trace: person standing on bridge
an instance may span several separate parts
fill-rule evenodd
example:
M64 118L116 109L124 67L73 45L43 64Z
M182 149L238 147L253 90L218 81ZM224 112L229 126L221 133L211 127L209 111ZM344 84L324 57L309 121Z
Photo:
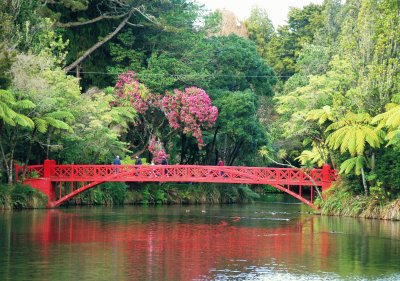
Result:
M136 157L135 165L142 165L142 161L140 157L136 156L135 159Z
M121 165L120 157L117 155L113 162L114 165Z
M121 165L120 157L117 155L113 162L113 165ZM118 174L118 168L115 168L115 173Z
M223 166L225 165L223 160L221 159L223 158L219 158L218 164L217 165L222 167ZM224 176L224 172L222 171L220 171L220 175L223 176Z

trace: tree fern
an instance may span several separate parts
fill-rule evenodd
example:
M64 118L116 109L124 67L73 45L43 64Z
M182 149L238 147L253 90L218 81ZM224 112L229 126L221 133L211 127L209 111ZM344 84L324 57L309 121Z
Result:
M36 105L31 101L29 100L21 100L14 103L13 108L18 109L30 109L35 108Z
M321 125L325 123L327 121L332 121L334 120L332 111L330 106L325 106L321 109L311 110L307 115L306 121L307 120L316 120Z
M364 156L357 156L346 160L341 164L340 169L340 173L343 174L349 174L350 172L354 172L355 175L361 175L362 171L363 168L365 164L365 160Z
M325 163L324 159L321 154L319 150L315 147L313 147L312 150L304 150L299 157L298 157L295 159L300 161L302 166L306 166L309 164L315 164L319 167L320 167ZM329 153L325 149L323 153Z
M34 127L34 122L28 117L24 115L20 114L16 114L16 115L13 119L15 123L23 127L32 128Z
M397 133L400 128L400 104L392 104L394 103L386 105L386 109L387 111L383 113L376 116L372 121L373 124L379 124L377 125L381 127L385 127L388 129L388 133L386 137L389 141L388 145L392 144L394 142L394 138L399 134Z
M14 96L12 92L7 90L0 90L0 119L6 124L12 126L20 125L20 126L28 128L33 128L34 126L33 121L27 116L22 114L15 111L16 109L27 108L31 108L35 106L32 102L25 100L20 101L16 101Z
M349 113L342 119L330 125L326 130L328 132L332 132L327 138L327 145L334 150L340 149L341 153L349 152L351 156L362 155L364 152L367 144L373 148L378 148L382 142L382 133L376 128L370 125L371 118L368 114L364 113L359 114Z

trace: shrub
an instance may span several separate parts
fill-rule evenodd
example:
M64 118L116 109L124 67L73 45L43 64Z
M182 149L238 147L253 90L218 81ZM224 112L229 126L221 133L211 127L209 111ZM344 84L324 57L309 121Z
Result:
M27 208L44 208L47 204L48 199L46 195L39 191L29 186L20 184L16 184L14 188L11 191L11 199L13 203L13 207L18 209Z
M13 188L9 185L4 184L0 184L0 209L10 209L11 207L11 190Z

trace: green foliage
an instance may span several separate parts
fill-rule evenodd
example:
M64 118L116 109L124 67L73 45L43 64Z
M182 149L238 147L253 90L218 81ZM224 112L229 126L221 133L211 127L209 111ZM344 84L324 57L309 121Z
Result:
M132 107L111 107L109 106L113 99L113 95L105 93L101 91L93 90L88 94L84 95L80 98L80 102L71 108L76 119L73 125L74 134L68 135L61 142L64 147L68 147L68 150L60 151L60 156L68 162L95 163L111 163L113 158L117 155L125 154L127 152L126 148L126 143L120 140L120 136L126 132L129 123L133 120L135 113Z
M82 0L34 1L6 1L0 8L0 115L1 175L8 173L10 180L14 162L37 163L50 156L62 162L89 163L110 163L116 154L129 157L131 150L140 151L148 141L150 132L157 131L174 162L215 164L215 158L222 156L227 164L259 165L263 160L286 159L310 168L329 161L346 175L353 193L338 196L359 198L348 203L330 202L330 209L343 209L345 213L359 213L362 208L368 209L362 216L373 217L378 211L382 197L396 198L400 192L397 162L400 146L400 117L398 96L400 92L400 35L399 1L354 1L326 0L323 4L291 9L286 24L275 31L265 11L255 8L246 23L249 39L236 36L212 36L221 27L221 13L206 14L198 4L186 0L168 1L124 1L90 1ZM133 68L149 91L161 93L190 86L203 87L218 106L220 114L217 126L204 134L205 147L200 151L191 138L175 134L168 134L162 116L156 112L149 113L142 127L134 126L140 117L129 107L110 107L114 103L112 88L98 89L113 86L118 73ZM173 185L163 184L134 190L117 186L94 189L81 198L85 203L96 204L130 202L162 203L175 202L235 202L251 195L246 188L231 188L214 185ZM75 60L86 50L111 33L132 7L140 7L147 17L135 13L121 31L106 44L96 50L76 68L78 78L67 75L60 67ZM371 202L357 195L361 190L360 173L366 193L369 185ZM111 15L116 17L91 22L87 21L103 15ZM18 204L30 198L17 195ZM271 99L275 91L278 97Z
M331 148L335 150L340 148L341 153L349 152L351 156L359 155L363 155L367 143L371 148L379 148L382 142L382 133L370 125L371 117L367 113L361 114L348 113L344 118L328 126L327 131L334 131L327 137L327 143Z
M386 190L388 194L392 199L396 199L396 194L398 194L400 189L400 163L398 160L400 156L400 152L398 148L394 149L382 149L378 152L378 156L376 162L376 167L375 171L378 180L384 182L381 188Z
M343 162L340 167L340 173L348 174L354 170L355 175L361 175L363 169L365 165L365 160L364 156L360 156L361 155L351 158L348 159Z
M4 90L0 89L0 118L5 124L13 126L17 125L28 128L33 129L35 123L27 116L18 112L19 109L31 109L35 107L35 106L31 101L27 100L23 100L17 101L15 97L13 92L9 90Z
M312 43L315 35L321 26L323 21L322 12L322 6L313 4L309 4L301 9L295 8L291 9L288 15L288 25L280 26L268 44L266 58L282 81L286 81L299 70L296 63L303 46Z
M389 142L388 145L394 144L399 138L400 116L400 105L391 103L386 105L386 112L376 115L372 121L372 123L377 124L378 122L379 126L379 127L383 127L387 128L388 132L386 138Z
M275 31L271 20L270 20L266 11L258 7L253 7L249 18L245 22L246 27L249 35L249 39L253 41L257 45L257 50L261 57L265 58L267 54L268 50L268 44L274 34Z
M316 147L313 147L312 150L305 150L301 152L300 156L295 159L299 160L302 166L305 167L313 167L314 165L318 167L322 167L325 163L325 159L322 158L322 154L326 155L327 151L326 150L322 152Z
M18 184L12 189L11 194L11 198L13 206L13 207L18 209L25 208L43 208L46 206L47 202L47 196L32 187L20 184Z
M11 84L12 79L10 74L9 71L13 62L15 56L15 52L13 52L7 49L6 45L4 43L0 43L0 89L7 89ZM0 29L0 34L2 34L1 30ZM1 39L0 42L4 42ZM1 17L0 15L0 19L1 21Z
M11 207L11 192L12 188L10 185L2 184L0 182L0 209L10 209Z
M340 186L336 186L331 189L327 199L323 201L319 201L322 213L328 215L335 215L350 216L355 217L359 216L368 204L368 197L364 196L356 196L351 190L350 186L345 187L344 184Z
M250 88L257 94L262 95L273 95L272 87L276 82L275 74L271 68L258 56L255 45L249 41L236 35L221 37L213 37L211 42L212 46L212 55L213 59L209 67L211 67L215 75L210 83L210 87L214 88L225 89L231 91L243 91Z
M230 166L238 157L242 163L251 163L254 158L252 160L248 158L257 153L258 147L266 143L266 137L262 127L257 116L257 110L258 106L257 97L253 92L249 91L239 92L240 91L232 92L225 91L223 92L218 92L218 96L215 102L216 105L219 109L219 117L216 125L221 128L218 137L218 149L225 152L224 156L225 160Z
M109 194L109 195L112 199L112 204L115 205L123 205L126 196L127 188L128 188L126 184L125 183L113 182L108 182L110 183L105 183L101 185L101 190L105 191L104 192Z
M253 200L258 199L260 198L259 194L256 193L252 190L251 190L249 186L245 185L242 185L238 187L238 195L237 202L238 202L242 203L253 202Z

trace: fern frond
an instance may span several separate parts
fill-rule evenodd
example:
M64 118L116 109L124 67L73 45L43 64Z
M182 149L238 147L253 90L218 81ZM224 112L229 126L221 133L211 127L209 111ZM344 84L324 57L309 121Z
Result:
M355 151L357 155L362 155L365 149L365 139L366 137L363 131L359 128L358 127L355 133L355 137L354 139L355 141ZM356 155L354 154L353 154L351 155Z
M31 109L36 107L36 106L32 101L28 100L22 100L15 102L16 103L12 106L15 108L20 109Z
M36 117L34 118L33 119L33 120L38 132L43 133L47 132L48 124L49 123L45 122L47 121L40 118Z
M44 116L47 116L56 119L61 120L61 119L69 121L71 121L75 120L75 118L73 114L71 112L67 111L57 111L49 113L48 113Z
M66 123L60 120L53 118L49 116L45 116L41 118L46 121L48 125L58 129L69 130L70 128L70 126Z
M17 114L11 108L4 103L2 102L0 102L0 118L8 118L12 119Z
M0 89L0 100L5 103L9 104L13 104L15 101L14 95L13 95L11 91L2 89Z
M34 122L28 117L24 115L20 114L16 114L16 116L12 119L14 120L16 124L20 125L20 126L32 129L34 128Z
M347 151L349 151L350 155L353 156L356 154L357 139L356 138L356 130L349 130L347 127L346 142L344 140L341 146L340 152L343 154Z
M365 164L365 158L362 156L358 156L357 158L356 156L355 163L356 163L355 168L355 173L356 175L360 175L363 168Z
M352 171L356 164L355 158L350 158L343 162L340 167L340 174L348 174Z
M379 147L382 142L382 139L380 138L378 133L373 129L369 127L362 128L365 135L365 140L371 147L375 148Z

